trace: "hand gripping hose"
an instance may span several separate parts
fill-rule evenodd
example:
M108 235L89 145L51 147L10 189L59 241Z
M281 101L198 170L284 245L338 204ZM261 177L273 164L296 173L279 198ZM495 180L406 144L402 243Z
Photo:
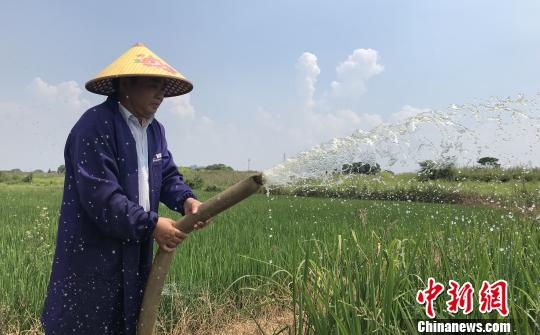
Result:
M206 220L229 208L248 197L257 192L264 182L263 173L258 173L230 187L201 204L196 215L188 214L176 222L175 227L186 233L190 233L197 222ZM159 248L154 259L145 290L139 316L137 335L152 335L159 307L161 295L166 277L169 271L174 252L167 252Z

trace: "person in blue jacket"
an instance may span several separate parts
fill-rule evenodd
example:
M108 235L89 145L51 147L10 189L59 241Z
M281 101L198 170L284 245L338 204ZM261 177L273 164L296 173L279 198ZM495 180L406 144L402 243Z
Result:
M83 114L68 135L64 153L66 171L55 254L41 321L46 334L135 334L137 320L144 290L152 262L153 240L165 251L172 251L187 235L174 227L174 219L158 216L159 202L182 214L196 213L200 203L179 172L167 144L164 127L154 116L164 97L183 94L192 90L192 86L179 72L171 74L171 67L139 43L115 61L114 75L99 75L85 86L91 91L108 96L105 102L90 109ZM130 63L132 57L139 60L140 69ZM209 221L197 223L197 229L206 226ZM143 62L144 57L158 60Z

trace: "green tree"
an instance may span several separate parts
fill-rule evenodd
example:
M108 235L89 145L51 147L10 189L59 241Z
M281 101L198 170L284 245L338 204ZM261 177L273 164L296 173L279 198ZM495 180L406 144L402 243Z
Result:
M205 169L208 170L220 170L233 171L233 168L228 166L224 164L219 163L217 164L208 165Z
M359 162L355 162L351 164L344 164L342 167L342 172L346 174L364 174L373 175L379 173L381 169L379 164L378 163L372 164Z
M493 167L500 167L500 165L498 162L498 158L490 157L486 156L481 158L477 161L480 165L484 166Z
M452 181L456 179L456 170L454 166L454 163L450 162L441 163L437 163L431 160L426 160L419 163L420 167L420 170L417 175L419 180L424 181L428 180L445 179Z
M65 173L65 165L60 165L57 170L58 173Z
M28 174L24 177L23 177L21 181L25 183L31 183L33 178L33 173L30 173Z

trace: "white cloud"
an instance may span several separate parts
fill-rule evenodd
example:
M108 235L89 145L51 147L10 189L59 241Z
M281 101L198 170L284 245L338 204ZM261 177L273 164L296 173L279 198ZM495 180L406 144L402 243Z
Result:
M0 115L3 121L0 125L0 142L14 144L0 146L0 154L3 158L1 162L0 169L20 168L26 170L41 169L45 170L49 168L56 169L59 165L64 163L63 150L68 133L82 113L90 107L90 102L82 97L82 90L76 82L68 81L55 84L51 84L39 77L35 77L23 91L23 98L19 101L0 101Z
M292 109L285 119L288 123L280 127L273 126L276 129L287 128L290 137L296 142L300 141L307 145L313 145L337 136L345 136L359 128L367 130L382 123L383 119L380 115L367 113L360 113L356 111L354 102L365 92L365 85L368 80L383 70L383 66L378 63L378 52L372 49L356 49L342 62L336 66L336 78L331 84L329 90L319 99L315 99L317 78L321 72L316 55L305 51L297 60L295 67L296 71L298 96L301 107L297 110ZM266 117L267 123L275 125L279 121L275 118ZM295 136L298 132L302 136Z
M208 126L213 126L214 124L213 120L210 118L206 116L202 116L200 120L201 125Z
M315 105L314 97L315 89L315 85L317 81L317 78L321 71L317 63L317 57L313 54L309 52L304 52L298 59L296 64L297 74L297 86L298 92L302 100L309 109Z
M346 60L338 65L336 69L337 76L336 80L331 83L331 94L333 97L354 100L364 93L366 89L366 81L372 77L382 72L385 68L380 64L378 62L378 51L371 49L355 49L352 54L348 56Z
M171 113L175 114L183 119L195 119L195 109L191 103L191 94L188 94L179 96L170 98L169 97L168 102L172 105L170 108Z
M356 113L349 109L345 109L327 113L310 113L306 119L307 123L303 125L303 133L310 136L311 144L314 145L319 143L324 140L328 140L337 136L345 136L350 134L357 129L362 128L360 129L368 130L382 123L384 118L377 114L361 113L363 114ZM309 131L304 127L309 124Z
M184 165L198 164L203 165L220 162L240 168L247 168L247 159L251 159L251 168L264 169L280 161L284 153L289 156L335 137L348 135L358 129L368 130L383 123L383 117L377 114L359 112L352 106L329 99L317 99L317 89L318 79L321 72L316 54L304 52L296 60L294 65L297 89L297 100L280 110L268 110L263 106L255 106L243 116L238 116L233 119L215 120L195 108L188 97L172 98L159 113L158 118L166 127L169 148L173 153L177 164ZM342 62L338 64L336 81L344 88L360 84L364 85L372 77L382 71L382 65L377 63L377 52L373 50L357 49ZM341 101L348 100L341 96Z
M75 81L70 81L62 82L56 85L50 84L46 82L40 77L35 77L26 90L33 99L42 103L47 103L53 105L62 105L64 107L74 111L79 111L80 108L89 108L89 102L81 97L82 90Z
M431 110L428 108L418 108L408 105L404 105L399 111L392 114L391 115L391 121L402 121L419 114L428 112Z

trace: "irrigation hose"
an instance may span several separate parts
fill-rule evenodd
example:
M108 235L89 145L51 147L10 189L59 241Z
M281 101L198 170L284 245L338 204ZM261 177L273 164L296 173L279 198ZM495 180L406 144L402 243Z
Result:
M206 220L213 217L238 203L258 191L265 181L262 173L258 173L230 187L201 204L196 215L188 214L180 219L175 224L176 228L186 233L190 233L197 222ZM137 335L152 335L155 323L157 319L161 295L166 277L169 271L174 252L167 252L159 248L154 259L145 290L139 316Z

